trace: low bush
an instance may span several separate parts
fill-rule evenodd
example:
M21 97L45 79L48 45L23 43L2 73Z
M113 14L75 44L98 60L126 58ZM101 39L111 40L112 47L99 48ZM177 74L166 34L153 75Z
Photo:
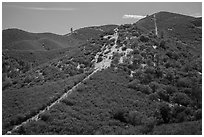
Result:
M140 41L143 42L148 42L149 41L149 37L144 35L141 35L139 38Z
M163 88L158 88L156 92L158 94L159 98L165 101L169 102L169 95L165 89Z
M137 125L141 125L145 117L146 116L142 113L138 111L130 111L128 114L127 118L128 116L127 120L128 119L127 121L129 121L127 122L135 126Z
M177 122L175 123L186 121L187 117L186 111L186 107L176 105L172 108L171 115L172 115L171 122Z
M17 125L23 122L23 120L24 122L26 118L25 117L23 114L18 114L15 118L10 121L10 125Z
M12 85L12 81L9 79L8 79L3 82L2 83L2 90L4 90Z
M186 106L190 104L191 102L191 100L185 93L177 92L176 93L175 92L171 98L171 101L175 103L177 103L181 105Z
M159 48L160 47L164 49L166 49L166 41L165 40L161 40L159 44Z
M152 93L152 89L148 86L150 85L144 85L139 83L141 82L137 79L136 79L132 81L128 84L128 87L134 89L138 91L140 91L145 94L149 94Z
M153 93L157 91L156 90L160 87L160 84L158 82L154 81L153 81L149 83L150 88L151 88Z
M120 121L121 122L125 122L126 124L127 120L127 116L125 115L127 115L127 111L122 109L117 110L113 115L113 118Z
M32 76L29 75L25 77L24 82L25 83L29 83L33 80Z
M97 63L101 62L103 59L100 55L97 60Z
M17 129L17 133L21 135L24 135L26 132L25 128L23 127L25 126L21 126Z
M148 134L148 133L153 131L154 128L156 123L156 119L154 117L150 117L146 119L145 118L143 129L142 127L141 132L144 134Z
M165 103L161 103L159 106L159 112L164 123L169 123L171 116L171 112L170 114L171 110L170 107Z
M168 94L172 94L178 92L178 91L177 87L171 85L167 85L165 88Z
M188 79L190 78L181 78L177 80L177 87L190 87L192 84L190 80Z
M151 94L152 93L152 89L147 85L142 85L142 83L139 87L139 89L142 93L147 94Z
M148 95L148 99L152 101L157 101L159 99L159 95L156 93L150 93L152 94Z
M143 73L141 76L141 80L140 78L141 83L146 84L148 84L153 80L154 76L152 74L148 73Z
M39 118L44 121L48 121L50 117L50 114L48 113L44 113L40 115Z
M195 120L199 120L202 119L202 109L199 109L195 111L194 114Z
M138 89L138 84L140 84L140 81L137 79L135 79L129 83L128 84L127 86L129 87L127 88Z
M125 51L127 48L128 47L122 47L122 51Z
M70 106L72 106L76 103L67 99L63 99L62 102L67 105Z

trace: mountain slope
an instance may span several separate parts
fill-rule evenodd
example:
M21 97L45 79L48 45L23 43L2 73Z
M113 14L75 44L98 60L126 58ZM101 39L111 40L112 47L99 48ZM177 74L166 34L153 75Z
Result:
M201 42L202 38L202 31L200 28L202 24L201 18L197 18L189 16L174 13L164 12L159 12L154 14L156 18L156 21L158 29L159 35L163 37L170 38L174 38L178 41L180 41L184 43L189 44L198 52L200 52L202 48ZM135 23L139 26L141 26L143 27L149 31L154 31L154 26L153 15L149 16L146 16L148 17L142 19Z
M135 24L127 24L116 27L113 31L103 33L95 38L89 40L84 44L79 46L71 51L42 64L13 79L8 79L10 85L5 87L3 91L3 133L12 134L114 134L202 134L202 58L192 47L190 43L185 43L176 39L172 35L164 36L157 36L149 30ZM83 33L92 32L92 28L80 31ZM169 14L171 18L175 14ZM194 38L190 42L195 43ZM18 108L18 111L12 111ZM26 98L22 95L26 94ZM81 35L77 32L76 35ZM87 38L79 37L82 39Z

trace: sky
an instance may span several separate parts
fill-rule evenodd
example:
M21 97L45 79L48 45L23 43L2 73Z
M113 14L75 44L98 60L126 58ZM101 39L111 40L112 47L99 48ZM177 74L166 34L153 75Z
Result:
M163 2L165 3L159 2L95 2L97 3L89 2L52 2L44 2L46 3L38 2L2 2L2 25L3 29L16 28L31 32L41 33L44 32L49 32L63 35L69 33L70 33L70 28L73 28L73 30L85 27L91 26L111 24L116 24L118 25L123 24L134 23L140 19L148 15L161 11L165 11L183 14L198 17L202 16L202 2Z

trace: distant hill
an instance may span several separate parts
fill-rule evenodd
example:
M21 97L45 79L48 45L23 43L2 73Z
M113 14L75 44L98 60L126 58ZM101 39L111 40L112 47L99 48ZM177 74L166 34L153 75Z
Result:
M16 29L6 29L8 30L3 30L2 37L2 47L3 49L14 50L48 50L62 48L70 47L78 45L83 42L77 39L74 39L70 37L66 37L62 35L60 35L49 33L30 33L22 30Z
M87 40L96 38L96 37L101 35L103 33L114 29L118 25L106 25L102 26L90 27L80 28L82 29L75 30L73 34L59 35L51 33L32 33L17 29L11 29L3 30L2 37L2 47L3 49L12 50L49 50L63 48L71 47L75 47L85 43Z

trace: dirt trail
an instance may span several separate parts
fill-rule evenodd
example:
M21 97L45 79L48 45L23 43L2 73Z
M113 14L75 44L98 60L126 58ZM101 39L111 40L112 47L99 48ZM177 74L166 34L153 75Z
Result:
M99 54L105 52L103 51L102 51L96 54L94 62L94 71L83 79L83 80L74 86L69 90L65 93L59 98L55 101L49 105L44 109L42 110L37 114L18 125L14 126L14 128L6 133L6 135L12 134L15 131L19 128L28 123L32 121L36 121L40 119L39 116L44 113L44 112L49 110L55 105L59 103L64 99L70 94L86 80L90 78L92 75L98 71L100 71L109 67L110 67L111 63L112 60L108 57L112 56L111 57L113 56L113 53L115 50L116 45L117 47L116 43L118 36L118 29L113 30L115 31L115 32L112 38L115 39L115 44L111 49L111 51L109 55L105 58L103 58L103 60L101 62L97 63L98 57Z
M157 37L158 35L158 30L156 22L156 15L154 13L154 19L155 29L155 33Z
M68 95L72 93L72 91L73 91L79 86L86 80L90 78L92 75L98 71L98 69L97 69L95 70L91 73L91 74L86 77L80 82L74 86L69 90L65 93L59 98L44 109L39 112L39 113L23 122L23 123L20 124L15 126L12 130L9 131L5 134L12 134L12 132L13 132L22 126L28 123L28 122L35 121L39 120L40 118L38 117L46 111L50 110L51 108L52 107L57 104L60 103L61 100L65 99Z

